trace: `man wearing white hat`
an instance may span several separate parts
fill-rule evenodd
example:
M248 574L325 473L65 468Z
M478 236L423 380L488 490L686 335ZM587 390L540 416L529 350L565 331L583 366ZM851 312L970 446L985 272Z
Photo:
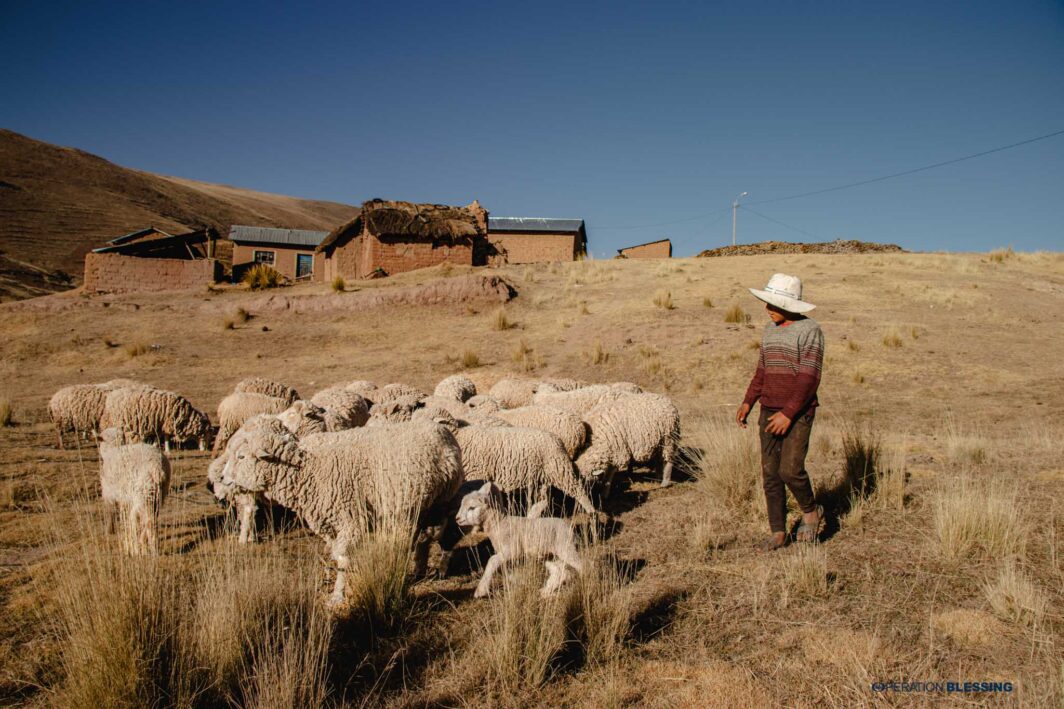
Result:
M762 472L771 536L758 546L768 552L786 544L786 495L789 488L804 514L796 536L798 541L811 542L816 540L823 518L823 509L817 505L811 483L804 465L815 411L818 405L817 392L821 375L824 344L823 335L818 324L804 315L817 307L802 299L802 284L798 277L778 273L773 275L763 290L749 289L754 296L765 302L770 321L764 330L757 368L736 416L737 423L743 428L754 403L760 401L759 427L762 453Z

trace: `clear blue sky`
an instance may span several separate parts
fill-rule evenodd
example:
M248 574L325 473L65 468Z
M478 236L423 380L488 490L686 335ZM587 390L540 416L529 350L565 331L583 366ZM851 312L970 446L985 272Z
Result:
M745 190L752 209L819 237L889 241L914 249L983 250L1008 244L1027 250L1064 247L1064 136L920 174L816 197L761 205L755 202L893 173L1064 129L1064 2L780 1L754 3L350 3L89 3L5 2L0 10L0 125L42 140L82 148L129 167L280 193L354 203L373 197L465 204L476 197L496 216L584 217L595 257L612 255L618 247L669 236L679 256L730 242L730 201ZM740 210L739 241L814 239Z

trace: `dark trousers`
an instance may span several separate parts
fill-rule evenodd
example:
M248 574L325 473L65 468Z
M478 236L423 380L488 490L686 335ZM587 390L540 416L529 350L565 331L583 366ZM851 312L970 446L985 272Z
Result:
M813 413L804 414L794 421L785 435L779 436L765 432L766 421L778 410L761 407L759 421L762 463L762 475L771 532L786 532L787 488L792 493L804 513L813 512L817 506L809 477L804 465L809 443L813 419Z

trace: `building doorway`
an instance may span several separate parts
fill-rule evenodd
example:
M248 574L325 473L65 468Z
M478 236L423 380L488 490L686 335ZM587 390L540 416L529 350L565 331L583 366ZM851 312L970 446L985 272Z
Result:
M313 265L313 254L297 254L296 259L296 279L308 278L312 275Z

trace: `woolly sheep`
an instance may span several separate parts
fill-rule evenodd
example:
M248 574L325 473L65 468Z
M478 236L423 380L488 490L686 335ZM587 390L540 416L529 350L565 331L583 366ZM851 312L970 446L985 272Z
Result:
M569 391L556 391L549 385L544 387L533 396L533 404L555 407L579 415L584 415L602 400L619 396L623 393L612 389L609 385L597 384Z
M242 380L235 386L234 393L255 393L284 399L288 405L300 398L298 393L295 389L284 384L260 377L250 377Z
M615 398L604 400L584 416L590 430L589 446L576 458L576 465L584 480L605 479L604 497L608 497L614 475L620 471L629 471L634 465L648 465L658 460L662 467L662 487L671 484L671 475L680 436L680 419L678 410L669 398L660 394L643 393L639 394L623 394Z
M298 400L279 414L264 414L259 416L273 416L278 420L291 432L299 438L315 433L322 433L328 431L327 411L311 402L304 400ZM258 417L254 417L243 424L242 428L247 427L249 422Z
M596 511L577 475L562 442L557 436L537 429L472 425L460 428L454 434L461 449L462 461L467 478L492 481L506 493L521 492L541 498L545 496L548 487L552 487L572 498L589 514L595 515Z
M101 497L108 508L109 525L113 531L117 520L121 518L124 523L124 546L129 553L158 553L158 515L167 495L171 471L168 459L157 447L143 443L125 444L123 434L119 429L111 427L104 430L99 437Z
M434 392L433 396L464 402L477 394L476 384L466 376L457 374L448 377L439 382Z
M372 393L378 389L377 385L373 382L365 380L357 380L344 385L344 388L363 397L372 406L374 402Z
M328 431L338 431L365 425L370 416L370 407L366 399L354 392L341 387L331 387L315 394L310 401L315 405L324 409L326 426Z
M369 528L380 528L382 523L412 521L416 529L442 524L441 512L458 491L463 481L461 454L453 436L444 427L429 423L387 424L308 436L300 442L278 422L266 422L262 427L238 433L229 446L221 478L223 485L244 493L259 494L298 513L312 531L325 539L338 570L331 601L336 604L342 602L351 552ZM420 537L415 558L415 570L420 574L427 559L427 539Z
M81 384L64 387L57 391L51 398L48 405L49 417L55 428L57 436L57 444L60 449L64 449L63 432L74 431L76 442L78 434L97 433L108 393L119 388L146 386L138 382L126 379L115 379L101 384Z
M130 440L145 441L151 439L162 441L167 448L171 441L182 443L189 440L198 440L201 449L205 448L210 431L210 422L207 416L193 407L189 401L177 393L146 387L119 388L108 393L101 418L101 428L119 427Z
M486 395L475 395L465 402L466 406L472 409L475 409L490 413L500 410L502 407L500 402L492 396Z
M413 398L419 400L426 398L427 394L415 387L400 383L393 383L384 386L384 387L373 392L372 401L376 404L387 403L399 399Z
M260 414L278 414L284 411L293 403L286 398L255 392L235 392L222 399L218 407L218 414L219 426L213 450L215 454L219 453L226 445L231 436L249 419Z
M376 403L371 407L369 423L374 424L385 422L398 423L410 421L413 413L419 406L421 399L415 396L407 396Z
M501 380L491 387L488 394L495 399L505 408L514 408L531 404L538 384L538 380L524 379L512 379L508 378Z
M567 411L544 405L532 405L513 409L501 410L492 415L514 426L538 429L554 434L561 440L570 459L574 458L587 442L588 432L586 423L577 415Z
M557 391L571 391L589 386L587 382L565 378L547 378L539 381L536 391L548 386Z

